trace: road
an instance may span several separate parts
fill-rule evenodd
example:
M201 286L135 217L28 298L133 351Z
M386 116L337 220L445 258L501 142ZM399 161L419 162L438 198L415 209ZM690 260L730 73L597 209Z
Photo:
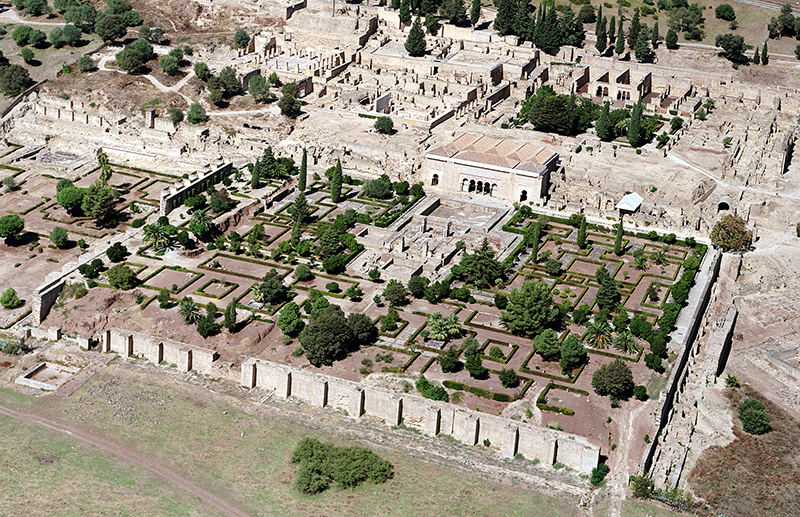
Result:
M33 414L21 413L0 405L0 415L15 419L19 421L44 427L82 441L114 455L132 464L145 469L171 483L180 489L197 497L223 514L230 517L249 517L249 515L227 501L205 490L183 477L151 460L120 445L88 433Z

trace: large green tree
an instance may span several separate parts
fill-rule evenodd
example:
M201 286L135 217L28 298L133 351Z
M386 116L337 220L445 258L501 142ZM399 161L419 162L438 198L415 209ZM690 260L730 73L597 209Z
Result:
M16 214L11 214L0 217L0 237L4 238L7 243L16 239L24 229L24 219Z
M565 371L571 371L578 367L588 359L588 355L580 338L576 334L571 334L563 340L561 345L559 365Z
M634 384L631 369L621 359L615 359L612 363L601 366L593 375L591 384L597 393L602 396L609 395L615 398L627 398L633 392Z
M465 254L460 263L458 269L461 274L465 276L467 282L482 288L491 286L495 284L497 279L503 274L502 264L495 259L495 252L485 236L480 246L473 254Z
M104 185L98 180L88 187L85 192L82 201L82 210L84 214L100 221L107 217L113 210L116 196L114 190L110 187Z
M303 193L307 187L307 150L304 146L301 164L298 176L298 190Z
M609 120L610 104L607 100L603 106L600 116L596 124L596 132L598 137L602 140L607 141L614 137L614 133Z
M536 352L540 354L543 360L548 361L558 360L560 357L560 346L558 342L558 337L556 333L553 329L547 328L535 338L533 345Z
M343 358L346 354L350 345L353 341L353 335L342 310L338 305L330 305L324 309L308 323L300 334L300 342L310 363L317 367L324 365L332 365L334 361Z
M508 310L503 312L501 316L501 324L515 335L534 338L546 328L551 327L559 321L559 310L553 306L553 297L549 286L541 280L527 279L520 289L513 289L509 295L509 301Z
M711 233L710 238L713 244L720 247L725 251L744 251L748 249L752 242L752 231L748 231L746 227L746 223L741 217L736 214L729 214L716 223Z

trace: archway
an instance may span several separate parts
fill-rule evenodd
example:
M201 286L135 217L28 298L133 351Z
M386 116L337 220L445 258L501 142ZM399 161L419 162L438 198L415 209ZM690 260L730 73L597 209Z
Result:
M478 181L476 186L476 190L478 194L482 193L483 187L483 183L480 181Z
M527 199L527 191L523 189L520 195L520 202L526 201Z
M470 180L469 185L468 191L470 192L474 192L475 190L475 180Z
M498 186L495 184L494 183L491 187L491 197L497 197L498 190Z
M600 85L599 87L598 85L596 93L596 97L601 97L603 94L603 89Z
M462 182L462 192L467 192L469 189L469 180L465 178Z
M491 187L489 183L487 181L484 185L483 194L485 195L490 194L491 191Z
M434 186L438 185L439 179L438 174L435 174L432 176L431 185Z
M725 211L730 210L733 204L733 199L727 195L720 198L718 202L718 211Z

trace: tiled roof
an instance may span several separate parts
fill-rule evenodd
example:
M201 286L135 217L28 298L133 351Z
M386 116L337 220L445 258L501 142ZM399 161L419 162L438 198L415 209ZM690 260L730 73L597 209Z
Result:
M547 163L557 156L555 152L544 147L540 147L528 142L522 142L509 139L498 139L487 136L464 133L455 138L451 143L430 150L427 154L435 156L439 156L484 164L489 166L500 167L535 173L544 172Z

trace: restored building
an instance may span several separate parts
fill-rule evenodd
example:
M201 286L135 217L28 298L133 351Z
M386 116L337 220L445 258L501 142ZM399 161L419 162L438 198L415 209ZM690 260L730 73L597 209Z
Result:
M542 202L547 196L550 173L557 168L559 154L549 149L531 143L472 134L463 134L448 144L431 150L425 156L426 184L449 190L489 196L512 202Z

